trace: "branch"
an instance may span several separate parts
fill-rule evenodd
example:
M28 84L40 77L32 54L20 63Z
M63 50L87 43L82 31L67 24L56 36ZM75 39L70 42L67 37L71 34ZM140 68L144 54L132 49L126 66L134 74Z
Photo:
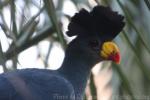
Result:
M36 44L42 40L46 38L51 35L52 35L53 32L54 34L54 30L51 26L51 28L49 28L43 32L42 32L38 35L34 37L30 40L29 40L23 44L17 47L12 48L5 53L4 52L4 56L6 57L6 60L8 60L17 55L21 52L32 46Z

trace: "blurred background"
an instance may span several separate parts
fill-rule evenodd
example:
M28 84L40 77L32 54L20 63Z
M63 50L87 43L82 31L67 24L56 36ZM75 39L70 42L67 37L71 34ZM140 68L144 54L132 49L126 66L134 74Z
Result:
M82 8L84 8L88 10L92 9L96 5L101 5L110 6L114 10L125 16L126 25L124 29L119 36L116 37L114 41L117 43L120 48L122 59L120 65L116 65L110 62L105 62L97 64L92 70L92 74L86 88L85 100L150 100L150 48L150 0L0 0L0 71L1 73L13 70L27 68L41 68L52 69L54 70L60 67L64 57L64 51L68 43L75 37L67 37L65 33L67 30L67 26L69 22L71 17Z

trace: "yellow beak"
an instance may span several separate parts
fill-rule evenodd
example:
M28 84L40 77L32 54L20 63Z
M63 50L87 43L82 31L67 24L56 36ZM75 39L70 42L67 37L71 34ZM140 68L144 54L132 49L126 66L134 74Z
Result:
M113 42L109 42L111 41L107 42L104 42L102 46L102 50L100 52L101 57L106 60L109 60L113 61L118 64L120 63L120 57L121 59L120 54L120 52L118 46Z

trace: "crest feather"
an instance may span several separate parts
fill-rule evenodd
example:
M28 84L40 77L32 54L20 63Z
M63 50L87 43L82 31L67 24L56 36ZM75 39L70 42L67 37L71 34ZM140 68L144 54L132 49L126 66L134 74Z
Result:
M75 14L71 19L71 21L68 27L68 31L67 34L68 36L81 35L91 35L96 34L101 37L99 38L104 38L106 40L111 40L116 37L123 28L125 24L123 21L124 17L116 12L112 11L109 7L100 6L95 6L91 12L89 12L84 9L80 10L80 12Z

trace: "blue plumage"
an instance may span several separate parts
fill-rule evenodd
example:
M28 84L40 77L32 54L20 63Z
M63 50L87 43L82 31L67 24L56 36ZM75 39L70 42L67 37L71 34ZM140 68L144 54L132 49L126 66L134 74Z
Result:
M51 71L42 69L25 69L23 70L18 70L14 72L5 73L0 76L0 100L55 100L63 98L65 98L65 100L72 100L69 98L73 98L74 92L73 86L72 86L70 82L63 77L59 77L61 76L55 71ZM73 97L70 97L71 96Z

